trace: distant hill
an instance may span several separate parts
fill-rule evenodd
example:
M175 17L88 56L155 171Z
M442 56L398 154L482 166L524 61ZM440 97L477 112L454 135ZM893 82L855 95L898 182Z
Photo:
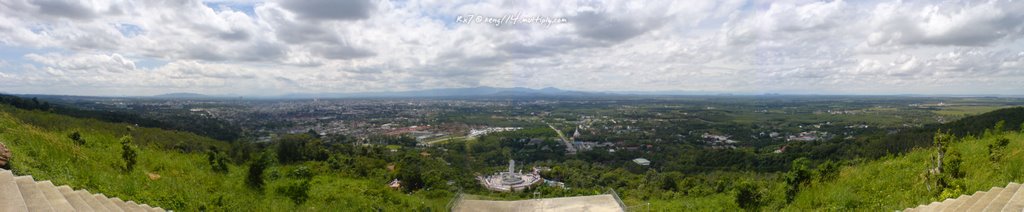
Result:
M165 94L150 96L153 98L177 99L197 99L212 98L216 98L215 96L211 96L202 94L194 93L167 93L169 94Z
M488 87L484 86L482 87L460 88L454 88L434 89L410 91L392 92L372 92L350 93L298 93L279 96L282 98L357 98L398 97L476 97L499 96L511 97L520 96L586 96L609 95L615 94L563 90L556 88L549 87L540 89L535 89L519 87L508 88Z
M1001 121L1005 122L1003 129L1006 131L1014 131L1020 129L1021 122L1024 122L1024 107L1011 107L997 110L973 116L966 117L949 123L928 125L918 128L907 129L896 133L885 134L869 136L863 149L866 150L865 155L876 158L892 154L908 152L915 148L926 147L930 147L933 142L933 136L938 131L947 131L959 137L983 135L986 130L991 128Z
M46 111L58 114L79 118L88 118L110 122L117 122L128 123L144 127L152 127L177 130L186 131L225 141L231 141L237 139L241 136L240 128L225 121L212 118L186 114L178 114L173 116L156 118L147 117L134 113L122 111L110 111L92 110L84 109L59 103L53 104L35 97L29 98L24 98L17 96L0 94L0 105L9 105L20 109Z

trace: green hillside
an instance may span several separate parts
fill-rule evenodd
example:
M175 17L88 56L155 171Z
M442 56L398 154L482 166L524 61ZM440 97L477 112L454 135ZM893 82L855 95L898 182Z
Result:
M407 194L387 189L385 183L389 180L385 177L358 177L335 171L330 171L324 162L307 162L270 166L265 173L266 185L260 188L253 188L246 185L247 166L227 162L227 173L213 171L206 154L195 150L216 146L227 147L226 143L188 133L150 128L131 127L127 125L75 118L45 112L16 109L7 105L0 105L0 140L12 150L14 156L10 167L17 175L32 175L38 180L50 180L59 185L63 184L97 193L178 211L218 210L247 211L268 211L321 210L343 208L355 210L394 210L414 208L426 208L443 209L450 197L448 193L423 191ZM137 153L137 163L132 171L126 171L120 140L129 134ZM84 143L75 142L68 135L78 131Z
M800 210L813 209L846 210L850 209L880 211L901 209L944 199L943 197L956 197L962 194L971 194L977 191L987 190L994 186L1002 187L1011 182L1024 182L1024 134L1017 132L1008 132L957 139L947 149L947 158L954 154L959 154L961 161L958 169L963 173L961 178L954 177L950 181L953 186L944 193L937 191L936 186L927 180L928 170L934 166L937 147L919 148L901 156L883 158L879 160L842 168L835 180L825 182L815 181L801 191L792 204L788 205L785 209ZM999 147L999 140L1008 141L1005 147ZM947 168L951 162L946 162Z

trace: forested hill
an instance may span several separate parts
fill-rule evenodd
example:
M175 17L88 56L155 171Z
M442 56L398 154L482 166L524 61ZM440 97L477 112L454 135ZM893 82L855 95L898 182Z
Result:
M903 130L896 133L880 134L863 137L864 142L859 153L862 156L877 158L892 154L900 154L908 152L914 148L931 146L933 141L933 136L939 131L948 132L960 137L982 135L1002 121L1003 125L999 130L1012 130L1019 129L1022 122L1024 122L1024 107L1014 107L1001 109L973 116L967 117L943 124L924 125L923 127Z
M1011 108L1005 108L974 116L970 116L951 122L940 125L937 129L948 130L957 136L978 135L984 134L985 130L990 129L996 124L1000 122L1004 122L1003 130L1011 130L1020 129L1020 125L1024 122L1024 107L1015 107Z
M224 141L233 141L241 137L241 128L230 124L224 121L211 118L182 115L158 120L158 119L143 117L139 115L125 112L106 111L86 110L75 107L52 103L34 98L29 99L11 95L0 94L0 104L7 104L20 109L47 111L59 114L80 118L88 118L111 122L119 122L123 123L136 124L143 127L152 127L166 129L185 131Z

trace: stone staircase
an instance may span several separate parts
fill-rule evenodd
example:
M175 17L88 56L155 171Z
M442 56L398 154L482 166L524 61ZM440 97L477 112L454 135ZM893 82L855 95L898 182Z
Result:
M118 198L109 198L101 194L92 194L84 190L75 190L67 186L55 186L51 181L36 181L30 176L15 176L11 171L0 169L0 212L43 211L82 211L86 212L99 211L112 211L116 212L127 211L166 211L160 208L155 208L145 204L138 204L132 201L124 201Z
M949 199L939 202L933 202L927 205L922 205L904 210L908 212L913 211L1006 211L1024 211L1024 189L1021 184L1015 183L1010 183L1005 188L997 187L991 189L987 191L978 191L971 195L963 195L954 199Z

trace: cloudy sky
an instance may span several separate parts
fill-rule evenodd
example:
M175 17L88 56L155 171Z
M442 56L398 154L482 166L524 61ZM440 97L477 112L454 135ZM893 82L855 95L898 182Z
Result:
M288 93L394 91L485 86L542 88L547 87L588 91L704 91L746 93L848 94L1024 94L1024 1L769 1L765 0L607 1L487 0L455 3L439 0L382 1L374 0L330 1L302 0L273 1L115 0L0 0L0 92L87 95L147 95L178 92L242 95L272 95ZM507 16L520 17L520 22L488 23L487 19Z

